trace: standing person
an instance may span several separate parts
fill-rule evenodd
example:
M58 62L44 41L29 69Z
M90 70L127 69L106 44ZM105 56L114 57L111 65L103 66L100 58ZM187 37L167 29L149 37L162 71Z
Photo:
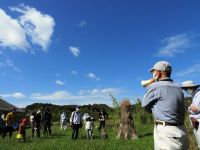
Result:
M158 61L153 67L150 71L153 75L153 83L147 86L147 91L142 102L142 106L148 111L153 113L154 121L154 149L157 150L165 149L170 150L188 150L188 138L186 129L184 125L185 110L184 103L184 96L181 88L174 84L172 79L170 78L172 70L171 66L168 62L164 61Z
M34 134L36 126L36 120L35 122L36 117L34 116L36 116L36 112L32 112L30 116L30 120L31 130L31 138L33 139L34 138Z
M67 124L67 119L66 112L64 110L60 117L60 126L61 124L60 128L62 132L63 128L65 131L67 127L66 122Z
M70 119L70 125L72 128L72 135L71 139L74 140L76 140L78 138L79 128L83 127L82 126L82 121L80 111L80 106L77 106L75 111L72 112Z
M189 117L192 125L193 125L194 129L193 131L198 145L199 150L200 148L200 129L199 125L200 119L200 88L199 90L200 85L194 83L194 81L189 80L182 83L182 89L184 89L188 95L192 96L192 102L188 109L189 113Z
M93 117L88 116L86 119L85 125L85 129L87 134L87 138L88 140L93 139L92 135L94 126L93 119Z
M23 118L19 126L19 131L18 132L21 136L22 134L23 142L26 142L26 130L25 129L27 121L26 118ZM21 139L21 138L20 136L19 139L19 143Z
M107 112L104 110L102 108L99 114L99 125L100 123L99 128L99 132L100 132L102 131L100 130L105 128L105 123L108 116Z
M48 129L48 134L50 138L51 136L51 127L52 115L49 108L44 112L43 119L42 118L44 127L43 133L44 137L46 137L46 133Z
M41 125L41 112L39 109L36 113L35 118L35 131L36 129L38 139L40 139L40 135Z
M13 129L14 131L13 125L15 120L16 108L12 108L10 112L6 115L6 118L4 118L5 124L5 126L2 137L4 139L7 133L8 132L9 132L9 136L11 140Z

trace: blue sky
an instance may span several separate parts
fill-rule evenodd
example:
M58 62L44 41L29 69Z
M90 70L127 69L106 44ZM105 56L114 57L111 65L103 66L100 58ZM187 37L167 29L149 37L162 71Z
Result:
M156 61L163 60L169 61L173 68L172 78L179 84L183 81L188 79L193 80L199 83L200 67L200 44L200 2L196 0L188 1L164 1L156 0L152 1L146 0L84 0L36 1L9 0L5 1L0 1L0 81L2 86L0 88L0 95L9 102L21 107L37 102L58 104L62 105L67 104L84 104L103 103L111 105L112 101L108 94L110 92L120 100L127 98L133 103L136 97L142 97L146 90L140 86L141 79L148 79L153 76L147 71L153 66Z

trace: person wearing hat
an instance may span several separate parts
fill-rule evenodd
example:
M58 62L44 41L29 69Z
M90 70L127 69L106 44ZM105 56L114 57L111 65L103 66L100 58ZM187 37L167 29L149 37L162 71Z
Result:
M181 86L183 90L185 90L188 95L192 96L193 100L192 98L192 104L188 107L189 115L190 120L192 125L194 128L194 130L193 130L198 146L200 149L200 129L199 125L200 119L200 88L199 90L200 85L199 84L195 84L194 81L188 80L189 81L184 81Z
M188 150L188 138L186 129L184 125L185 112L184 101L184 96L182 91L180 87L174 83L171 77L172 68L168 61L158 61L153 67L150 71L153 75L152 80L154 81L150 85L146 86L147 90L142 101L142 106L148 111L153 113L154 121L154 149L157 150L163 149L172 150Z
M70 125L72 128L72 135L71 139L74 140L76 140L78 138L79 128L83 127L82 126L82 121L80 111L80 106L77 106L75 111L72 112L70 119Z

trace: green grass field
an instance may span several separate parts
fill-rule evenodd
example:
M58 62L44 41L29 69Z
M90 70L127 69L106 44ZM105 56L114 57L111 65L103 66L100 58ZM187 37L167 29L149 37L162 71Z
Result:
M116 133L114 128L110 125L107 128L108 139L104 140L100 139L99 136L97 129L94 130L94 139L92 140L87 140L86 138L86 134L84 128L80 129L79 139L75 141L71 141L71 128L67 128L66 132L65 133L61 133L59 126L60 125L55 125L53 126L52 127L52 137L50 138L44 139L42 136L40 140L39 141L36 137L34 140L31 140L30 135L30 129L27 129L27 142L25 143L18 143L17 139L16 138L16 133L14 133L12 138L11 141L8 137L5 139L3 141L1 137L0 142L0 149L3 150L57 150L67 150L65 149L76 150L78 149L83 150L99 150L103 149L106 150L123 149L130 150L128 149L141 150L152 150L153 148L152 127L153 126L140 126L137 131L138 135L139 135L139 139L132 141L134 140L117 140L116 137Z
M87 140L86 133L84 128L80 129L79 137L78 140L74 141L71 140L71 128L67 128L66 132L61 133L59 124L55 122L52 128L52 137L44 139L42 136L40 140L35 137L32 141L30 135L30 129L26 129L27 137L26 135L27 143L18 143L16 137L16 133L15 131L11 140L8 137L5 139L0 138L0 150L67 150L65 149L74 150L153 150L153 123L150 115L142 110L138 110L134 115L134 122L137 134L139 138L135 140L116 140L117 131L116 130L118 126L118 113L111 114L106 124L106 129L108 136L107 140L103 140L99 138L98 130L94 128L93 140ZM189 134L189 140L190 144L189 146L189 150L198 150L191 126L188 117L186 117L185 122L186 127ZM147 121L146 123L141 123L141 116L146 117ZM94 126L98 126L98 121L96 121Z

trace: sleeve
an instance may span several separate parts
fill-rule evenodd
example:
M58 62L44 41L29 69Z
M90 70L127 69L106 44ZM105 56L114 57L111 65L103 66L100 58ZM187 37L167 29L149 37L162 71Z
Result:
M153 88L149 88L144 96L143 100L142 101L142 107L144 108L149 112L151 112L151 109L153 105L154 105L158 98L158 94L156 89L155 88L151 89Z
M74 112L72 112L70 119L70 123L74 122L73 121Z

